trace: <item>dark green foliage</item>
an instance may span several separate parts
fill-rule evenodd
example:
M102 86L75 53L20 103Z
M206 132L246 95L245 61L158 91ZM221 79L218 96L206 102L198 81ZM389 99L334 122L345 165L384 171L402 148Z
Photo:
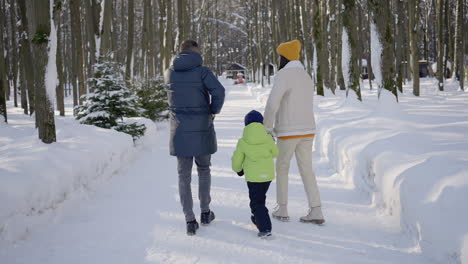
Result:
M90 85L94 93L90 93L85 96L86 100L84 104L75 108L76 118L83 124L93 125L104 128L112 128L132 135L134 139L143 135L146 128L144 125L132 124L124 123L123 117L134 117L141 116L141 110L138 105L137 98L131 89L127 87L119 64L104 59L102 63L99 63L94 66L95 77L89 79Z
M48 43L49 39L49 32L41 31L37 31L35 34L33 40L32 38L32 43L37 44L41 44Z
M159 121L168 118L167 111L168 110L167 93L165 87L164 81L162 77L158 77L146 80L145 80L137 84L136 93L138 98L138 102L139 106L143 109L143 116L150 119L154 121Z
M122 123L124 122L120 123L116 126L114 128L115 130L131 135L133 138L135 140L143 136L146 130L146 126L144 124L132 123Z
M62 1L55 1L54 4L53 11L54 13L61 10L62 8Z

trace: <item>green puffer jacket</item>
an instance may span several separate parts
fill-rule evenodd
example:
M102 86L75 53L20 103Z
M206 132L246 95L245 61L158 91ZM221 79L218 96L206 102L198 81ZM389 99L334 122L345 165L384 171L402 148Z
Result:
M239 140L235 151L232 158L232 169L236 172L244 171L246 182L265 182L272 181L275 177L275 173L274 158L278 156L278 149L273 139L266 131L265 127L260 123L252 123L244 128L243 137Z

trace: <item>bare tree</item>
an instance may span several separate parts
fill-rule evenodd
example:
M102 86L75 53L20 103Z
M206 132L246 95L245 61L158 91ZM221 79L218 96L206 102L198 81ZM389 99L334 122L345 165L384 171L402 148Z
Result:
M19 29L20 35L20 66L21 80L20 78L22 96L22 100L25 104L23 109L25 114L30 114L32 115L35 111L35 96L34 81L35 77L33 68L31 48L29 38L29 20L27 15L26 4L26 0L18 0L18 4L20 12L20 21L21 21ZM28 96L29 104L29 110L26 101L26 91Z
M6 77L4 51L4 45L3 47L4 40L4 30L3 19L5 11L4 8L4 4L5 3L1 3L0 10L0 115L3 116L4 122L7 122L7 118L6 97L5 99L6 90L10 88L6 85L7 81L6 82L7 77Z
M444 46L443 37L443 4L444 0L437 0L437 21L438 43L437 48L438 46L437 68L438 86L440 91L444 91L444 75L445 69L443 69Z
M125 76L127 81L131 80L132 78L132 71L133 53L134 35L135 29L134 27L135 19L134 0L129 0L128 3L128 30L127 45L126 66Z
M64 90L65 83L64 72L62 49L61 50L62 44L62 40L63 36L62 31L61 18L63 7L61 1L56 1L54 7L53 19L56 26L57 34L57 44L56 63L58 82L56 88L56 96L57 110L59 110L60 115L63 116L65 115L65 105L64 101L65 97Z
M11 47L11 58L9 62L12 65L10 66L9 79L13 86L14 95L13 93L14 102L14 106L18 108L18 97L17 99L18 91L17 83L18 73L18 58L17 39L16 24L17 26L16 19L16 12L15 8L16 6L14 1L11 1L9 5L10 9L10 25Z
M409 20L409 28L410 32L409 34L410 38L411 56L412 73L413 85L413 94L418 97L420 93L419 88L419 59L418 36L419 6L419 0L411 0L408 2Z
M323 55L324 55L323 49L324 49L322 41L323 41L322 29L322 21L320 13L320 0L313 0L313 8L314 12L313 19L313 35L316 53L317 58L316 73L316 89L318 95L324 95L324 84L323 80L324 76L324 70L321 69L327 65L323 63L325 59Z
M32 48L36 66L35 68L37 73L35 80L36 94L36 122L39 132L39 139L48 144L56 141L55 125L54 116L54 111L52 103L47 93L46 82L47 66L49 59L48 45L51 38L51 10L50 0L38 0L33 2L28 2L28 7L30 7L34 14L33 27ZM54 52L52 49L50 52Z
M80 0L70 0L70 11L71 25L72 45L73 75L72 79L73 89L73 97L74 107L78 104L83 104L84 99L83 97L87 92L85 80L84 69L83 45L82 38L82 28L81 21ZM78 84L75 82L78 81Z
M362 101L361 91L360 86L360 79L358 65L358 60L361 59L357 57L357 37L356 14L356 0L344 0L343 3L344 5L343 22L348 38L350 56L349 57L348 68L349 68L347 88L352 90L356 93L358 100Z
M114 27L112 22L113 14L113 1L111 0L103 0L104 2L104 7L102 27L101 32L100 55L102 56L106 56L110 54L111 52L116 50L116 47L113 46L112 37L114 33L113 29Z
M392 24L393 18L391 13L390 2L386 0L369 0L369 5L373 12L374 19L373 20L376 26L378 33L380 42L382 46L381 62L382 82L382 87L379 87L385 89L391 92L398 98L396 81L395 80L395 55L393 46L394 44L394 34L391 26Z
M464 0L457 0L456 15L456 19L455 42L455 58L454 62L455 65L455 69L453 73L456 76L458 73L459 86L462 91L464 88L464 81L465 75L464 66L465 68L464 61L464 38L463 33L465 32L464 25Z

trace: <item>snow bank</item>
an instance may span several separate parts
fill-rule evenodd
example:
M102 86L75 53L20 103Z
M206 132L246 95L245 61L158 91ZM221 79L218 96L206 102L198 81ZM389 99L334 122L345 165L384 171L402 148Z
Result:
M468 191L468 114L468 94L451 89L443 93L434 93L437 83L432 79L421 79L421 98L416 98L409 93L399 95L400 103L396 103L393 95L383 90L378 102L376 90L370 91L367 87L363 87L363 103L351 97L346 99L344 93L338 90L337 96L316 97L314 105L316 112L318 131L316 146L335 168L343 181L348 183L350 187L368 196L370 205L389 215L388 219L414 240L414 244L425 256L438 263L468 263L468 212L466 202ZM268 95L267 88L251 87L260 102L265 102ZM412 90L408 85L405 90Z
M136 149L131 136L109 129L102 129L94 126L82 125L71 117L56 117L57 137L57 143L47 145L37 139L37 132L34 128L34 119L23 115L19 109L9 107L9 124L0 124L0 244L12 242L25 237L29 231L42 225L54 219L54 209L63 202L85 192L101 179L105 179L111 176L139 151L139 146L152 141L156 136L156 125L150 120L140 118L136 120L147 125L147 136L136 142Z

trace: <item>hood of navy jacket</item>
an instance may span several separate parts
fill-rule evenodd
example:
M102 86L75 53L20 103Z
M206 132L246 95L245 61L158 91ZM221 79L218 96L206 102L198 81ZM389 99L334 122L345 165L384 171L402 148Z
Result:
M175 57L173 61L173 65L174 71L186 71L191 70L197 67L202 65L203 61L202 57L199 53L195 52L181 52Z

